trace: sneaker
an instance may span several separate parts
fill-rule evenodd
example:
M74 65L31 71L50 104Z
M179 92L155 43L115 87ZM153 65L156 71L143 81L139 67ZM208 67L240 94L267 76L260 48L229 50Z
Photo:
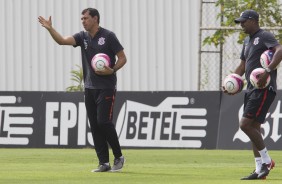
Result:
M248 176L244 176L246 177L241 178L241 180L249 180L262 179L266 179L266 176L261 178L258 178L258 176L259 174L255 172L255 170Z
M113 172L117 172L122 170L120 169L122 169L125 162L125 158L122 156L119 158L114 159L114 164L111 170Z
M92 170L91 172L106 172L110 170L111 170L111 166L106 164L103 164L99 165L97 169Z
M275 164L276 163L272 160L271 159L271 163L268 164L264 163L263 162L262 167L260 173L258 175L259 180L260 179L267 176L269 174L270 170L274 168Z

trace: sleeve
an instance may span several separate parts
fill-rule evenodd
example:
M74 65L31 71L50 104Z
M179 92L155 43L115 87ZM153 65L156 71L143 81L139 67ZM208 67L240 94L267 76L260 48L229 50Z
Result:
M120 43L116 36L112 31L109 35L109 38L108 38L110 42L110 47L112 51L116 54L120 51L124 49L122 45Z
M245 57L244 53L245 51L245 43L246 39L243 44L243 47L241 52L240 59L244 61L246 60Z
M80 32L73 35L74 40L75 38L76 43L77 44L72 47L82 46L83 44L83 31Z
M264 43L267 48L270 49L278 45L279 44L277 40L275 38L273 34L267 31L266 31L262 34L264 35L263 39L264 37Z

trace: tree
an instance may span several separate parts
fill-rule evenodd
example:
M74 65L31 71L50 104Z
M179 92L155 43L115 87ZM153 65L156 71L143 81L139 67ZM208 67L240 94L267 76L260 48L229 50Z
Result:
M221 27L230 27L230 29L222 29L216 30L214 34L205 38L203 42L204 46L206 44L210 45L214 44L216 46L225 42L225 38L234 33L236 30L231 28L235 26L234 19L240 16L241 12L247 9L252 9L258 12L260 16L259 19L260 27L274 27L281 26L282 24L281 4L276 0L218 0L215 5L220 8L220 12L217 16L217 18L221 18ZM274 34L277 39L281 44L282 40L282 30L280 29L275 32ZM238 43L242 43L246 35L243 31L240 31L238 38Z

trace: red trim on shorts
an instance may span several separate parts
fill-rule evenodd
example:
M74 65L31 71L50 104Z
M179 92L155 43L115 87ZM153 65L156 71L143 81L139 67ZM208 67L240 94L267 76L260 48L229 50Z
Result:
M266 100L268 92L268 90L265 90L262 101L257 112L256 111L256 116L259 116L261 112L261 110Z

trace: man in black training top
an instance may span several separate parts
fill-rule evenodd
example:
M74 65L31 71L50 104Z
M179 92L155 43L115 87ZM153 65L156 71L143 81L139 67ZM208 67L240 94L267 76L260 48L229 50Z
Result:
M243 12L239 18L235 19L235 23L240 23L244 32L250 35L245 38L240 58L241 62L234 72L242 76L245 72L245 77L247 81L247 90L244 99L244 109L243 116L240 121L240 129L251 139L256 168L250 175L242 178L242 180L265 179L271 169L275 166L275 162L270 157L261 134L261 124L264 123L266 115L276 95L277 86L276 84L277 72L276 68L282 58L282 47L270 32L260 29L259 24L259 14L253 10L247 10ZM261 54L268 49L275 51L271 64L266 68L264 73L259 76L258 85L261 89L255 89L250 82L250 75L253 70L257 68L261 68L260 59ZM264 88L266 80L269 75L271 76L270 84ZM226 94L227 91L223 90Z
M52 26L51 15L48 20L39 15L38 19L41 25L47 29L54 40L61 45L71 45L75 47L80 46L81 50L83 71L85 92L85 104L91 128L95 148L99 161L99 165L97 169L92 170L92 172L96 172L117 171L121 170L124 164L125 160L122 154L116 131L112 120L113 108L116 91L116 72L126 64L126 58L123 46L122 46L114 33L100 26L99 27L100 17L98 10L93 8L88 8L83 10L81 19L83 27L87 31L82 31L71 36L64 37L55 30ZM94 55L100 53L107 54L110 58L110 66L101 71L94 71L91 65L91 61ZM114 157L113 167L111 168L109 161L109 155L108 142L112 149Z

